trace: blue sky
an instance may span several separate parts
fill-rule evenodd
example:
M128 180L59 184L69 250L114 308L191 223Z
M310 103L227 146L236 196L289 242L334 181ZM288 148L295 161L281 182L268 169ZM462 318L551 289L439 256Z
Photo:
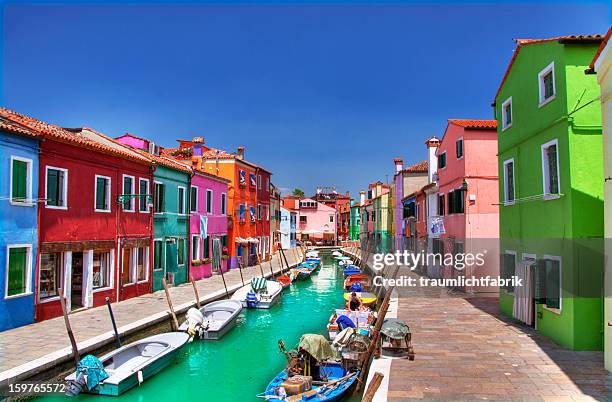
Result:
M354 195L371 181L390 179L394 169L392 159L401 156L407 165L426 158L424 140L433 134L442 135L448 118L493 118L490 104L514 49L513 38L546 37L568 34L605 33L611 21L608 3L517 3L441 4L335 4L278 5L134 4L5 4L3 10L2 105L64 127L88 126L113 136L128 132L150 138L166 146L175 146L175 139L204 136L207 144L229 150L244 144L247 158L273 171L273 182L282 188L299 187L311 194L317 185L335 186Z

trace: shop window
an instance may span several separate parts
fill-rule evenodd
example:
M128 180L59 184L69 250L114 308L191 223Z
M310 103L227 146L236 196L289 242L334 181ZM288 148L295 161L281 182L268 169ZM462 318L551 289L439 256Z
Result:
M146 247L140 247L136 249L136 274L138 282L147 280L148 272L147 266L148 252L147 254L148 248Z
M110 286L110 265L111 263L110 252L106 251L93 251L93 288L102 288Z
M39 290L39 299L42 300L59 296L59 292L58 289L62 287L63 277L62 278L63 253L58 252L54 253L40 253L40 267Z

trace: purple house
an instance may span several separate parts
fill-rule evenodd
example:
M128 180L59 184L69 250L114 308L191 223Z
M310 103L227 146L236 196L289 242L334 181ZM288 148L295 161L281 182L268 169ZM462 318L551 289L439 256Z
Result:
M196 166L199 162L195 161L193 166L194 174L191 179L189 194L190 232L190 273L194 280L209 277L220 270L227 271L228 267L228 180L205 172L202 166ZM221 251L219 260L213 250L217 247Z

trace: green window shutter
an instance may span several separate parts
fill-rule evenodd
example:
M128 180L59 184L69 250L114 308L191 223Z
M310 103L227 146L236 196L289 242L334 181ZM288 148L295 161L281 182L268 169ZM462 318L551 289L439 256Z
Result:
M210 258L210 240L208 236L204 238L204 254L203 258Z
M510 163L506 164L506 171L507 171L506 175L507 181L506 185L507 191L507 200L510 201L514 201L515 196L514 193L514 178L513 176L514 172L514 168L513 163Z
M128 177L124 177L123 182L123 195L130 195L132 192L132 179ZM123 209L126 210L130 210L131 208L131 198L129 197L124 197L123 202Z
M10 296L21 294L26 292L26 277L27 255L27 248L9 248L8 281L7 295Z
M212 193L211 191L207 191L206 196L206 203L207 201L206 209L207 213L211 213L212 211Z
M12 163L12 198L10 198L14 201L24 202L27 197L27 169L28 165L27 162L22 161L18 160L13 160Z
M197 212L197 188L192 186L190 191L190 212Z
M546 304L546 295L547 289L546 284L546 265L544 260L537 260L535 268L535 299L536 303L541 304Z
M140 196L139 199L139 210L142 211L146 211L147 207L147 182L143 181L140 181L139 187L140 187L139 192Z
M183 239L178 239L178 263L179 265L183 265L184 264L185 256L185 240Z
M54 169L49 169L47 172L47 205L56 206L60 206L59 193L60 193L59 184L59 172Z
M545 302L547 307L559 309L560 307L560 271L559 262L554 260L545 260L546 274L546 289Z
M96 181L96 209L103 210L107 210L106 193L106 179L98 177Z
M550 194L558 194L559 192L558 182L557 159L557 149L556 145L551 145L546 150L548 158L549 182L549 190L548 188Z
M155 241L154 244L154 269L161 269L162 267L161 263L162 251L162 242L160 241Z

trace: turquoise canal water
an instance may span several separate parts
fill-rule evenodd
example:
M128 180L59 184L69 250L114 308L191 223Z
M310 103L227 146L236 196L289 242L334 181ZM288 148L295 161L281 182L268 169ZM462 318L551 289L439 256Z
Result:
M326 334L326 324L333 310L343 306L342 273L335 265L329 256L323 255L323 265L318 273L308 280L294 283L284 291L280 302L269 310L243 310L238 325L220 341L206 341L194 342L184 347L173 364L141 385L116 398L82 394L71 400L81 402L140 401L250 401L263 400L254 396L263 391L271 379L284 368L286 361L278 348L278 339L284 339L287 349L296 347L302 334L307 333ZM53 398L65 401L67 397Z

